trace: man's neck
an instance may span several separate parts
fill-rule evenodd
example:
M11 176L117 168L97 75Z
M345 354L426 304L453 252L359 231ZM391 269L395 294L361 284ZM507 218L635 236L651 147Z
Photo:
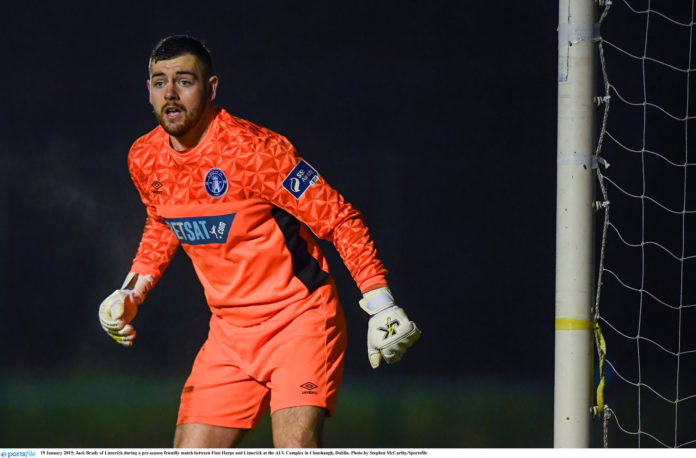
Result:
M183 135L178 137L172 136L170 134L170 143L173 149L179 152L184 152L198 145L206 134L209 127L215 114L215 111L211 105L208 105L198 124Z

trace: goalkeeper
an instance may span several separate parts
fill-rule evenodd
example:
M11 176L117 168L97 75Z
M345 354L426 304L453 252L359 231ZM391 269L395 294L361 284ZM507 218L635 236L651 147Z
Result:
M191 259L212 312L208 337L199 352L182 391L174 443L176 447L220 448L236 445L246 430L254 428L270 407L275 447L318 447L324 418L333 414L342 375L347 328L328 264L311 234L332 241L364 297L359 304L369 314L367 343L369 363L376 369L382 360L396 363L421 334L394 300L386 282L386 273L360 214L335 191L308 162L297 156L294 147L281 135L233 116L213 104L218 84L208 50L196 39L186 36L171 36L159 41L149 59L148 97L160 125L133 143L128 156L129 171L147 212L146 226L131 268L121 288L107 297L99 307L99 319L104 330L123 346L132 346L136 334L132 321L150 289L157 283L180 244Z

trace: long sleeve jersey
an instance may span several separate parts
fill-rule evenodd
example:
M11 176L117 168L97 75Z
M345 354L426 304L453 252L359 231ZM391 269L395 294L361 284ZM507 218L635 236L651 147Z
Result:
M201 143L184 152L177 152L170 146L168 134L159 126L136 141L131 148L128 159L130 174L148 214L145 228L131 271L150 276L157 282L180 244L191 259L213 313L255 320L272 315L280 308L306 296L326 280L329 274L328 264L310 230L317 236L332 242L361 291L386 284L386 273L360 214L336 190L329 186L310 164L296 155L295 149L286 138L270 130L233 116L222 109L215 107L216 113Z

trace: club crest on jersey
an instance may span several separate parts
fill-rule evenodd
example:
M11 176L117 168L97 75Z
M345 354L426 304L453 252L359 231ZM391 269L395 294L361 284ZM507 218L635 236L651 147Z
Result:
M211 197L216 198L222 197L228 191L228 181L226 176L223 171L217 168L212 168L206 174L204 183L206 191Z
M164 218L166 223L179 240L181 244L195 245L208 244L221 244L227 241L231 225L236 213L224 215L197 217L175 218Z
M317 171L305 161L302 158L298 163L283 181L282 186L286 190L297 199L299 199L309 187L317 182L319 178Z

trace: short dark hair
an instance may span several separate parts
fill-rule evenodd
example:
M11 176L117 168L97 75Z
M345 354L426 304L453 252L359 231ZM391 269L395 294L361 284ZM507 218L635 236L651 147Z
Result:
M149 66L159 61L172 59L186 54L190 54L196 57L200 63L203 75L206 79L213 74L212 58L210 52L201 41L193 37L186 35L174 35L163 38L154 48L150 56Z

